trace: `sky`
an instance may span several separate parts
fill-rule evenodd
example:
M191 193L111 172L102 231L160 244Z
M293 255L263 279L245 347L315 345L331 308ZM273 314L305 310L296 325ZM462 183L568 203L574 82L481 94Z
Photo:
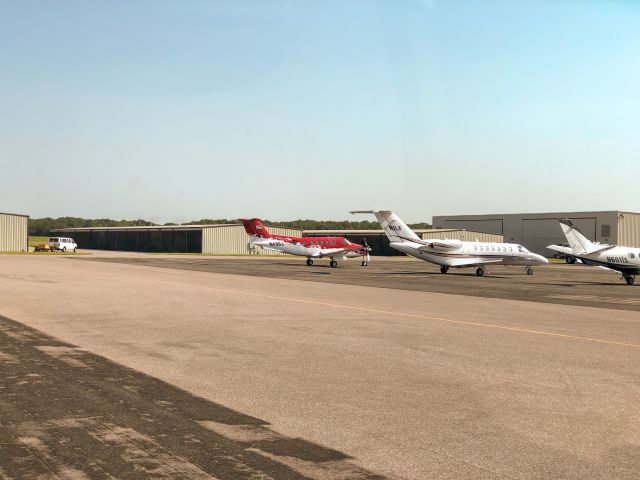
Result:
M69 216L180 222L203 218L263 217L273 220L312 219L356 219L347 212L357 209L392 209L409 222L430 221L433 215L597 210L640 210L640 1L417 0L180 0L90 1L0 0L0 211L52 217Z

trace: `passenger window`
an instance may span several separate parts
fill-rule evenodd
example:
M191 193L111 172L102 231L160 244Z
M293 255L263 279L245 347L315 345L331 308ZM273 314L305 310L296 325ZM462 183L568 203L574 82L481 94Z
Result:
M629 253L629 258L635 258L635 257L634 253Z
M495 250L494 246L491 246L491 251L495 251Z

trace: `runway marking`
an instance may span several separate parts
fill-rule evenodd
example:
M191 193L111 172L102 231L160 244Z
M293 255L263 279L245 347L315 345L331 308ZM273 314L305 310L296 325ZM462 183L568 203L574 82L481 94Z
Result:
M199 287L219 292L244 295L263 298L316 305L321 306L354 310L379 314L438 321L461 325L497 329L546 336L570 339L602 344L636 348L640 348L640 344L635 344L610 340L588 337L517 327L513 327L495 324L451 319L441 317L384 310L348 305L280 296L236 290L221 289L198 284ZM158 283L163 283L175 285L177 283L161 281Z

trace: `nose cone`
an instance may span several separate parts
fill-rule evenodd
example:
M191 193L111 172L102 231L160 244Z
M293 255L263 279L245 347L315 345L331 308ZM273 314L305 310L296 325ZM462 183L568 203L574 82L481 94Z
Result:
M538 264L549 264L548 259L541 255L537 254L532 254L533 260Z

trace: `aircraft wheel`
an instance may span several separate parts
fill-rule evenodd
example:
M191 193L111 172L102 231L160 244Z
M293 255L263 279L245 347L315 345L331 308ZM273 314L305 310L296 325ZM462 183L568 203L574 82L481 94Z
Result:
M442 274L446 274L448 272L449 268L448 266L441 266L440 269L440 271Z
M633 285L635 280L635 276L625 276L624 278L627 284L629 285Z
M312 266L313 264L313 260L311 259L307 259L306 263L308 266Z
M477 268L476 271L476 275L479 276L483 276L485 273L484 269L480 268Z
M565 258L566 263L571 264L575 264L576 262L576 258L570 255L566 255Z
M533 275L534 273L534 269L531 267L527 267L526 272L527 275Z
M333 268L337 267L337 261L333 260L331 260L330 263L330 267Z
M368 266L368 262L364 260L363 260L361 264L364 268L365 267Z

